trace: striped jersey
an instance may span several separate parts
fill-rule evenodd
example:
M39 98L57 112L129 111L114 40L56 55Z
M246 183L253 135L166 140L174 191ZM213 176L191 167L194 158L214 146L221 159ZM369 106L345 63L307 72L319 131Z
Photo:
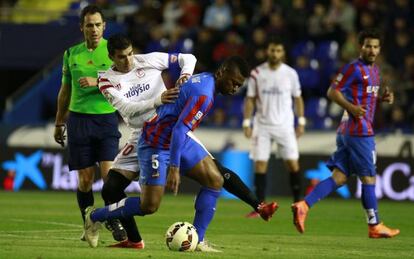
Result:
M155 108L161 105L161 95L166 89L161 75L162 71L169 68L175 64L179 64L181 68L181 74L192 74L195 66L196 60L194 56L190 54L170 54L157 52L147 54L134 56L134 65L132 70L126 73L115 71L113 67L99 76L98 81L99 89L112 106L115 107L127 125L135 134L139 134L144 122L154 116L155 112Z
M208 112L213 104L215 88L214 77L211 73L202 73L193 76L184 84L181 87L179 96L175 103L163 105L157 108L155 116L150 120L144 124L142 136L147 145L157 148L164 149L170 149L170 165L179 165L180 153L181 142L185 140L184 136L189 131L193 131L197 128L204 117Z
M374 135L373 122L380 85L380 75L379 68L376 64L371 65L367 64L361 59L358 59L346 65L345 65L337 75L336 78L331 85L331 88L340 91L348 101L355 105L361 106L366 110L366 114L362 117L356 118L345 110L340 124L338 128L338 133L346 135L359 136L370 136Z
M256 110L254 124L257 125L276 126L281 127L294 127L294 115L292 107L292 97L301 97L301 88L297 72L291 67L283 63L276 69L271 69L267 61L252 70L248 81L247 96L255 98Z

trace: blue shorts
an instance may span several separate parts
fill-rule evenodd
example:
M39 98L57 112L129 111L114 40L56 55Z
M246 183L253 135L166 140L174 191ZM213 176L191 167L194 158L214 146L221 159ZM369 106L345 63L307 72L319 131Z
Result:
M376 176L376 157L375 138L374 136L366 137L358 137L346 135L338 134L336 139L337 149L331 157L327 163L327 167L332 170L335 168L337 168L347 175L348 177L354 174L358 176Z
M169 149L163 149L155 148L149 145L140 137L138 144L138 158L140 169L139 183L145 185L158 185L165 186L169 163L170 161L170 154ZM181 148L183 149L180 164L180 173L183 174L190 170L202 160L210 154L198 143L190 137L186 135L185 141Z
M119 149L119 140L121 136L120 132L118 130L118 118L116 113L104 114L85 114L70 112L67 124L68 143L69 155L69 170L77 170L86 168L92 166L101 161L113 161L117 154Z

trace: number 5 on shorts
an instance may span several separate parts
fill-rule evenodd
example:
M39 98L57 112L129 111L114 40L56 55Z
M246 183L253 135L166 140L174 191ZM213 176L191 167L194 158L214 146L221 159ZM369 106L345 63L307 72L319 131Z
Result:
M158 169L159 165L158 156L160 155L156 154L153 154L151 157L152 164L152 168L154 169Z

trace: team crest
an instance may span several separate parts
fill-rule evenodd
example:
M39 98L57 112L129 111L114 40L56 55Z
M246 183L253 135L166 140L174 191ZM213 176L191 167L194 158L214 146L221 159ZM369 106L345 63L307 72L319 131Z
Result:
M138 77L141 78L145 76L145 73L143 69L137 69L136 72Z
M121 88L121 87L120 83L117 84L113 87L118 90L122 89Z

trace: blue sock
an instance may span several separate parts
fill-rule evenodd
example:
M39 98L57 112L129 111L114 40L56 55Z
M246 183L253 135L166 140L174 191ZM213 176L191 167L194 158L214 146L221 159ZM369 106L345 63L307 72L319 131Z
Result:
M367 223L371 225L375 225L379 223L379 220L377 206L377 200L375 194L375 183L374 185L368 184L362 184L362 189L361 200L364 208L366 212L367 219Z
M220 191L214 190L203 186L197 196L195 203L195 208L196 212L193 224L197 230L199 238L199 242L203 241L205 233L209 224L213 218L215 211L217 200L220 194Z
M311 207L317 202L322 199L329 195L332 192L338 188L338 187L332 177L329 177L321 182L317 184L317 185L312 192L305 197L305 200L308 206Z
M102 222L111 219L125 219L137 215L144 216L141 210L140 205L140 197L130 197L121 200L117 203L112 204L105 207L96 209L91 215L91 220L95 222L97 221Z

